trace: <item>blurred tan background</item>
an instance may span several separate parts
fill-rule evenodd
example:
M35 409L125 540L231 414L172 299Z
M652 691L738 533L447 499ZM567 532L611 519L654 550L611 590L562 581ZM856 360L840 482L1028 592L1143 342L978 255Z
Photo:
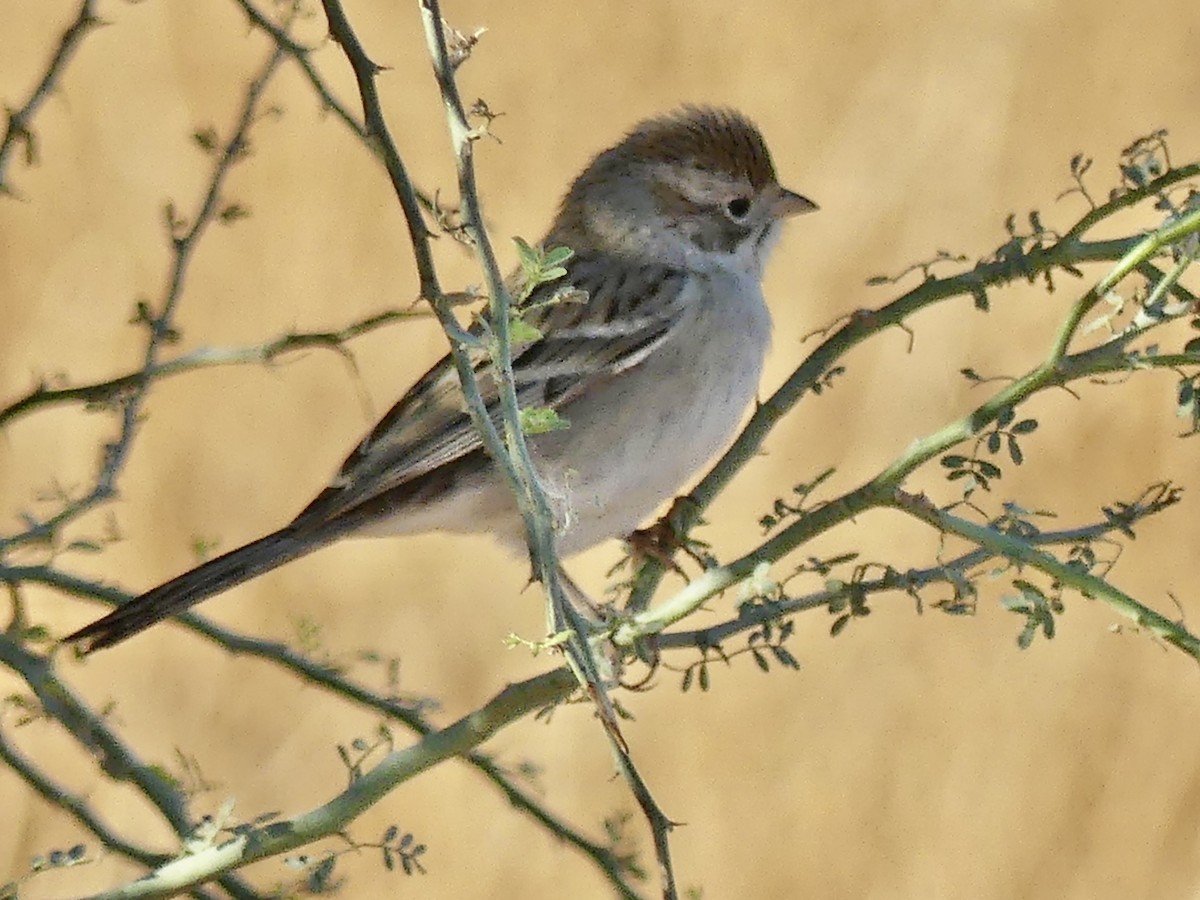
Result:
M1193 5L1172 1L1140 21L1123 2L863 2L446 3L454 25L490 29L460 81L504 115L478 153L486 210L506 261L511 234L537 238L568 179L634 121L690 100L740 106L762 125L784 183L818 200L823 210L790 226L767 279L778 331L763 389L772 390L807 351L801 336L840 315L894 296L863 281L946 249L979 257L1002 242L1004 215L1039 207L1048 225L1067 227L1083 209L1077 197L1058 202L1072 153L1094 155L1096 194L1115 184L1115 154L1136 136L1167 126L1177 161L1199 157ZM747 659L714 674L711 692L680 695L674 675L625 702L637 716L627 735L663 807L682 823L673 840L680 879L711 898L1194 897L1200 887L1200 723L1196 666L1141 635L1111 633L1108 609L1073 596L1056 640L1016 650L1020 620L988 601L973 620L914 614L911 601L889 597L835 641L823 612L801 617L791 647L803 670L764 678ZM126 324L136 297L158 298L169 265L160 212L169 198L190 217L210 165L188 136L210 123L227 136L244 87L268 51L232 3L102 3L98 12L113 24L88 38L36 121L42 164L8 173L24 200L0 202L0 397L7 402L56 372L82 382L125 372L141 355L142 332ZM124 538L101 556L73 556L63 566L138 591L189 566L194 536L233 546L281 524L313 496L364 430L445 347L434 326L420 322L354 341L360 382L334 354L313 352L275 367L205 371L159 384L112 513ZM186 348L251 344L290 329L329 329L412 298L416 282L401 217L381 170L333 117L322 115L295 67L286 64L269 93L285 114L255 127L253 156L236 169L224 193L254 214L234 227L214 227L198 249L178 318ZM301 617L322 624L326 650L348 661L362 647L401 657L402 690L440 697L445 722L547 664L501 643L510 631L537 636L543 615L535 592L521 593L526 570L482 541L433 537L341 544L207 603L204 613L257 635L291 638ZM333 744L371 733L374 717L169 627L65 671L97 705L112 700L121 732L151 761L173 764L176 747L194 756L217 789L197 800L198 814L235 795L239 813L298 812L326 800L345 779ZM757 537L756 518L793 484L836 464L835 488L849 488L973 402L958 368L1017 375L1042 354L1076 286L1063 278L1053 297L1018 287L998 296L986 318L961 300L914 319L915 350L897 330L855 353L833 391L804 401L713 514L706 535L727 559ZM1060 511L1063 525L1094 519L1100 506L1168 476L1194 488L1185 505L1142 527L1114 575L1117 585L1173 616L1172 593L1197 628L1196 443L1177 440L1169 376L1038 398L1042 429L1025 442L1028 464L999 483L996 497ZM509 808L495 790L460 764L448 764L403 787L353 828L366 841L395 821L430 846L421 880L385 873L373 855L345 859L346 897L606 897L591 866ZM383 74L383 100L401 148L420 184L454 194L451 160L414 5L350 0L348 11ZM599 837L601 818L634 807L584 709L509 728L486 747L507 764L536 761L547 805ZM7 531L48 484L86 485L114 421L72 408L25 418L0 434L0 502ZM165 827L45 724L14 734L123 832L174 846ZM76 4L1 1L0 99L22 103ZM80 830L0 772L0 882L23 871L33 854L76 843ZM803 552L863 551L901 567L931 562L931 538L879 513ZM116 860L34 880L26 897L62 897L114 884L134 873ZM36 616L62 633L94 617L95 606L32 590ZM346 64L329 44L314 59L348 105L357 108ZM443 240L438 249L447 286L479 281L465 256ZM575 563L574 574L596 591L619 550L610 546ZM250 870L261 886L291 877L271 861ZM109 511L76 527L74 537L100 535ZM645 831L633 826L645 863L652 861ZM314 43L323 31L319 16L301 30ZM936 471L912 486L943 491ZM382 688L380 672L354 670Z

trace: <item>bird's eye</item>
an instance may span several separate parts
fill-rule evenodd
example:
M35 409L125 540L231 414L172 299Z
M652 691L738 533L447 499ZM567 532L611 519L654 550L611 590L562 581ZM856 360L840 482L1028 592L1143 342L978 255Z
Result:
M751 206L751 201L745 197L738 197L728 202L726 208L728 213L732 218L740 220L748 214Z

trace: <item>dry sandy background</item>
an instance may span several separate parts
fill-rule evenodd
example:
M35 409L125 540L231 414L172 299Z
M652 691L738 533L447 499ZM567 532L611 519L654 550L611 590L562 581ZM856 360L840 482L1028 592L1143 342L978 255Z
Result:
M805 332L892 294L862 283L944 248L982 256L1001 242L1003 215L1039 206L1050 225L1066 226L1081 209L1077 198L1056 203L1073 152L1095 155L1100 194L1112 184L1114 155L1134 137L1166 125L1177 159L1200 156L1193 4L1164 3L1148 21L1119 1L795 3L490 3L448 2L454 24L491 30L461 80L499 111L502 143L481 145L481 182L495 236L538 236L568 178L633 121L686 100L735 104L760 121L785 183L819 200L823 211L790 227L767 279L779 331L764 386L774 388L805 351ZM680 695L672 678L627 702L639 718L627 730L648 781L682 827L673 838L681 880L712 898L867 897L1192 897L1200 884L1200 719L1195 665L1139 635L1111 633L1112 612L1074 597L1055 640L1017 651L1018 619L989 602L973 620L916 614L894 597L834 641L823 613L801 617L792 647L804 669L767 678L745 661L715 675L711 693ZM89 37L36 124L43 164L9 173L25 200L0 202L0 398L14 398L47 373L88 381L126 370L139 355L142 333L125 324L137 296L158 296L167 266L160 212L168 197L189 215L208 167L188 136L199 125L229 131L242 87L268 49L229 2L102 3L111 26ZM333 354L312 353L275 368L210 371L161 383L113 509L124 539L101 556L68 557L63 566L140 590L186 567L194 535L233 545L280 524L312 496L363 430L444 347L434 328L420 323L355 341L360 383ZM255 129L255 155L236 170L225 193L254 212L234 228L214 228L199 249L179 315L187 347L252 343L286 330L331 328L411 298L416 283L400 215L380 169L335 120L321 115L296 70L286 65L269 94L286 112ZM301 616L323 624L327 648L347 659L364 646L401 656L403 689L440 697L447 721L546 664L501 646L508 631L536 635L542 615L534 594L520 594L524 569L480 541L435 537L339 545L207 604L208 615L258 635L288 637ZM306 810L344 783L334 744L371 732L374 717L169 627L65 671L94 702L115 701L120 730L148 759L172 764L176 747L193 754L217 789L196 801L202 812L235 795L240 813ZM986 318L961 301L913 320L914 353L898 331L853 354L835 391L806 401L775 434L706 533L726 556L747 546L770 499L832 463L847 488L972 403L958 368L1018 374L1043 352L1074 285L1055 295L1012 289ZM365 841L395 820L429 845L428 875L414 882L384 872L373 857L346 860L346 897L602 897L608 892L587 863L508 808L491 786L453 763L400 788L353 829ZM1081 522L1158 477L1195 485L1197 445L1176 439L1170 378L1038 398L1044 428L1027 442L1028 466L1004 479L1001 494ZM372 55L387 66L383 97L402 149L422 185L454 184L415 5L362 1L348 7ZM524 721L488 745L504 762L536 761L547 804L598 836L601 817L632 806L586 713L570 708L548 726ZM75 486L89 479L112 420L71 409L26 418L6 429L0 444L4 528L52 480ZM1170 592L1198 622L1196 496L1142 530L1114 575L1120 586L1173 615ZM168 831L45 724L12 733L123 832L173 846ZM0 98L22 102L75 4L1 1ZM31 855L78 841L79 829L0 773L0 881L22 871ZM929 538L880 513L811 548L828 554L859 546L902 567L929 562ZM26 897L62 897L113 884L134 872L115 861L35 880ZM91 618L94 606L31 590L36 617L62 632ZM314 58L350 105L352 82L336 47ZM576 575L596 588L617 550L608 547L575 564ZM441 242L447 285L477 280L463 256ZM288 876L272 861L252 871L263 886ZM98 515L72 533L102 532ZM913 485L937 488L937 472Z

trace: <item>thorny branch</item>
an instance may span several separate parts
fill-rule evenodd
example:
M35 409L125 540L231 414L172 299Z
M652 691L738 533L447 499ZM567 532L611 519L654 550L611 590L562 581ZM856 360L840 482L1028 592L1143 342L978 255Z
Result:
M97 895L94 900L146 897L170 897L191 886L201 884L229 871L345 831L348 825L366 809L390 793L399 784L482 743L500 729L560 699L573 689L573 676L561 668L507 687L488 703L441 730L431 733L410 747L393 751L375 766L354 779L348 788L321 806L287 820L275 820L238 829L232 838L200 847L165 864L136 881Z
M974 549L924 568L901 570L883 565L883 574L874 578L862 578L847 584L833 579L824 589L800 596L787 596L742 604L736 617L700 629L665 632L654 639L658 650L691 647L716 647L730 638L790 615L816 609L829 609L840 602L897 592L914 598L932 585L947 584L957 591L976 582L974 571L1002 556L995 545L977 545ZM1115 533L1131 537L1135 525L1180 502L1181 490L1167 483L1151 485L1132 502L1115 504L1102 521L1073 528L1047 531L1019 528L994 520L987 523L987 528L1019 538L1033 548L1087 546L1107 539Z
M252 658L277 666L306 683L315 685L407 727L424 738L437 730L418 707L380 694L343 674L337 667L311 658L283 643L253 638L219 626L204 616L188 611L174 618L177 624L207 639L233 655ZM462 761L484 775L508 800L514 808L528 815L555 837L576 848L598 866L619 896L631 900L637 896L628 884L629 864L609 846L593 841L569 823L552 813L528 791L521 788L502 766L485 754L473 749L460 755ZM115 606L133 599L128 593L48 566L0 566L0 582L42 584L69 595L99 600Z
M970 439L1004 412L1042 390L1104 373L1200 364L1200 352L1157 356L1124 351L1129 341L1145 329L1117 336L1106 345L1065 356L1066 348L1088 310L1125 275L1142 270L1166 246L1182 241L1200 230L1200 212L1172 217L1155 233L1112 240L1086 242L1081 235L1108 215L1163 193L1200 175L1200 163L1171 170L1122 193L1088 213L1060 238L978 263L971 271L945 278L928 277L922 284L879 309L856 313L809 355L770 398L759 405L739 438L687 496L687 502L675 504L669 524L679 535L686 535L700 520L704 510L759 450L772 428L805 394L822 389L825 377L851 349L886 328L900 326L915 312L956 296L974 297L1018 278L1031 280L1056 270L1076 271L1081 262L1115 262L1115 268L1073 304L1044 363L1010 385L964 418L917 442L875 479L833 501L728 565L712 568L650 613L646 609L666 570L661 562L648 558L636 575L628 607L632 614L629 623L615 634L619 644L642 632L654 633L694 611L710 597L748 577L761 564L777 560L817 535L870 509L891 505L894 492L909 473L959 442ZM1181 630L1172 642L1184 647L1190 640Z
M0 635L0 663L18 674L34 693L44 714L59 723L82 747L86 748L96 757L99 766L110 778L128 783L146 798L181 838L193 830L184 798L175 785L162 775L158 768L141 760L133 749L123 742L105 720L56 675L50 658L27 650L8 634ZM250 898L257 895L241 879L231 874L224 874L219 881L233 897ZM78 821L87 822L81 814L84 810L77 807L75 814ZM122 842L112 846L118 848L131 846Z
M7 122L4 135L0 142L0 194L14 195L14 191L6 179L6 175L9 159L19 146L24 146L26 165L36 164L40 155L36 135L32 129L32 120L42 104L55 89L67 64L85 36L104 23L95 14L95 0L82 0L75 18L64 32L41 79L24 105L18 109L6 108Z
M6 545L52 540L62 526L112 498L132 445L146 397L152 382L151 374L159 365L164 345L176 340L173 322L185 286L188 267L200 239L221 209L220 194L229 171L244 155L248 133L256 119L263 92L284 57L282 49L274 48L267 63L248 88L232 135L218 154L204 195L190 227L180 220L172 205L166 211L166 222L173 261L157 310L146 304L139 305L137 318L147 329L146 345L138 375L119 400L120 430L116 439L105 447L101 468L91 489L83 496L68 502L58 512L39 522L34 522L23 532L4 539Z
M0 425L38 409L66 402L118 403L124 413L122 439L110 454L98 489L52 518L4 541L8 546L52 533L77 515L103 501L110 492L124 454L132 440L138 405L152 380L208 366L272 361L284 353L308 347L328 347L344 353L342 342L396 320L424 313L396 310L369 317L334 332L291 333L249 348L204 348L169 361L158 360L158 348L172 339L171 317L184 284L186 263L205 226L218 210L219 193L225 172L240 157L255 108L267 81L285 55L298 60L320 97L353 130L378 148L390 173L403 181L407 177L386 129L378 141L368 127L360 126L332 96L306 57L307 52L248 3L240 3L254 24L270 33L277 43L265 72L252 83L236 132L222 152L194 224L181 236L171 235L175 259L168 292L157 317L145 308L139 313L153 336L141 369L116 378L87 385L59 388L40 386L0 411ZM319 683L400 720L427 736L434 730L419 714L387 701L282 646L242 638L209 625L198 617L188 616L183 619L235 652L254 654L272 660L311 681ZM488 777L513 803L559 837L581 850L598 865L621 897L636 897L625 881L628 866L611 848L593 842L544 809L540 803L516 786L497 764L481 754L469 753L464 758ZM11 583L42 582L73 592L119 602L128 595L40 566L24 567L0 565L1 580ZM428 236L418 215L413 239L424 244ZM408 208L432 205L409 186L413 202ZM368 109L368 121L383 124L377 106ZM424 283L439 293L430 263ZM173 210L168 214L173 233L181 225ZM429 260L427 252L417 256Z
M56 387L41 383L23 396L0 409L0 428L20 417L45 408L74 403L81 403L89 406L106 405L118 400L145 380L157 381L168 377L211 367L252 364L272 364L284 355L310 348L329 349L350 359L346 343L355 338L396 322L426 316L424 311L394 309L369 316L332 331L291 332L259 344L240 347L222 347L200 348L170 360L156 362L150 368L141 368L113 378L82 385Z
M855 591L909 590L949 578L996 557L1040 569L1096 597L1193 656L1200 656L1200 643L1182 625L1159 616L1087 571L1064 564L1043 549L1073 540L1095 539L1116 526L1109 522L1065 531L1018 535L967 520L901 489L905 476L957 443L973 438L1010 408L1040 391L1104 373L1126 373L1145 368L1187 369L1200 364L1200 350L1155 355L1128 350L1129 344L1163 320L1144 320L1098 347L1070 353L1086 315L1129 273L1138 272L1190 309L1197 298L1178 281L1194 252L1165 274L1151 261L1200 231L1200 218L1183 207L1153 235L1089 242L1084 234L1114 213L1174 188L1200 174L1200 164L1164 170L1147 169L1100 205L1079 185L1093 208L1060 237L1033 222L1033 235L1019 235L966 273L937 279L926 266L924 283L878 310L856 313L806 359L780 390L757 409L746 431L693 492L688 503L676 505L671 524L682 534L695 525L704 509L757 451L769 430L806 392L819 390L848 350L887 327L901 327L913 312L963 294L985 309L989 291L1016 278L1033 280L1059 270L1078 276L1080 263L1106 261L1117 265L1073 305L1044 364L999 391L969 414L922 440L869 482L813 509L744 557L706 572L681 593L649 609L662 572L655 561L642 567L629 609L633 614L611 638L626 648L657 634L657 648L714 645L727 636L797 610L830 605L837 589L750 607L751 614L701 631L661 633L713 595L796 549L812 537L871 509L892 508L974 543L977 548L939 566L855 582ZM331 335L291 335L251 348L203 351L163 362L161 347L173 338L172 321L194 245L215 213L224 176L240 154L262 89L283 56L295 60L324 104L383 160L405 213L424 298L432 304L459 356L459 376L472 375L457 340L462 336L436 277L421 209L432 205L414 189L384 122L374 82L379 69L367 56L336 0L324 0L331 30L354 70L365 115L361 125L332 95L300 45L246 0L235 0L254 26L271 35L276 49L264 73L251 86L236 133L222 152L198 215L189 229L169 211L174 267L158 309L140 313L150 335L140 370L97 384L60 388L39 388L0 411L0 425L25 412L63 402L116 402L121 412L122 428L89 495L8 540L9 544L50 537L67 521L111 497L134 435L144 397L152 381L180 371L231 362L267 361L297 346L333 346L400 313L384 313ZM429 753L437 734L419 715L369 693L288 649L222 632L190 613L180 621L236 652L253 653L411 725L426 739L418 744L421 765L379 772L381 797L387 777L405 777L450 755L462 755L507 792L505 777L488 759L470 751L495 728L530 711L518 704L483 730L464 719L454 748ZM59 690L44 658L29 653L5 635L0 641L2 660L22 673L48 711L83 743L98 742L106 770L132 778L178 830L186 823L179 798L160 794L141 764L90 711ZM424 0L423 6L458 153L466 222L490 283L491 300L502 311L506 292L480 220L470 163L471 136L452 75L464 58L450 59L437 0ZM529 503L534 548L551 594L557 581L548 519L539 520L536 476L523 449L519 427L502 435L488 421L471 377L462 382L488 446ZM10 117L0 155L0 191L7 158L23 141L27 154L37 154L28 122L53 87L66 60L84 34L97 24L90 0L85 1L29 102ZM589 843L531 803L526 811L591 855L623 897L635 896L624 880L626 871L608 848ZM102 598L108 590L48 567L0 566L0 580L16 584L31 580ZM667 822L635 773L625 770L653 824L660 861L666 860ZM58 798L52 782L18 756L0 734L0 755L34 787ZM83 805L66 803L76 819L132 858L142 851L108 833ZM561 669L538 680L539 703L562 699L576 683ZM229 876L222 882L236 897L253 895ZM669 861L664 866L664 893L674 896ZM594 671L584 681L603 688ZM501 371L507 351L499 340ZM485 717L496 701L473 715ZM222 862L204 877L229 868Z

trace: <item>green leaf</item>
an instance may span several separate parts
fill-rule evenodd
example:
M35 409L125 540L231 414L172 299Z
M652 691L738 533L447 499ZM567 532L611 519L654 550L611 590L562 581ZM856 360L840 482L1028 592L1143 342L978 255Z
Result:
M1046 639L1053 639L1055 635L1055 621L1053 616L1047 613L1042 620L1042 625L1043 633Z
M984 478L997 479L1001 477L1002 473L999 467L984 460L977 460L979 474Z
M553 409L546 407L532 407L520 409L520 423L523 434L532 435L567 429L570 423Z
M1018 613L1027 614L1032 610L1026 599L1026 597L1008 594L1001 597L1001 602L1005 609Z
M521 318L515 317L510 320L510 341L515 344L523 344L535 342L543 337L543 333L536 327Z
M1008 448L1010 457L1015 465L1021 465L1024 458L1017 441L1011 434L1008 438Z
M1036 626L1030 621L1022 630L1017 638L1017 642L1019 649L1024 650L1028 649L1031 644L1036 632Z
M536 271L541 268L540 261L541 255L539 251L528 244L525 240L518 236L513 238L517 250L520 263L523 269L527 271Z
M543 260L544 265L548 267L560 267L574 256L574 252L571 248L564 246L560 246L549 249L545 252Z
M791 653L786 648L777 645L770 648L777 660L783 665L794 670L799 669L799 663Z
M1046 595L1041 589L1029 581L1022 579L1014 579L1012 584L1025 595L1026 598L1036 603L1044 603L1046 599Z

